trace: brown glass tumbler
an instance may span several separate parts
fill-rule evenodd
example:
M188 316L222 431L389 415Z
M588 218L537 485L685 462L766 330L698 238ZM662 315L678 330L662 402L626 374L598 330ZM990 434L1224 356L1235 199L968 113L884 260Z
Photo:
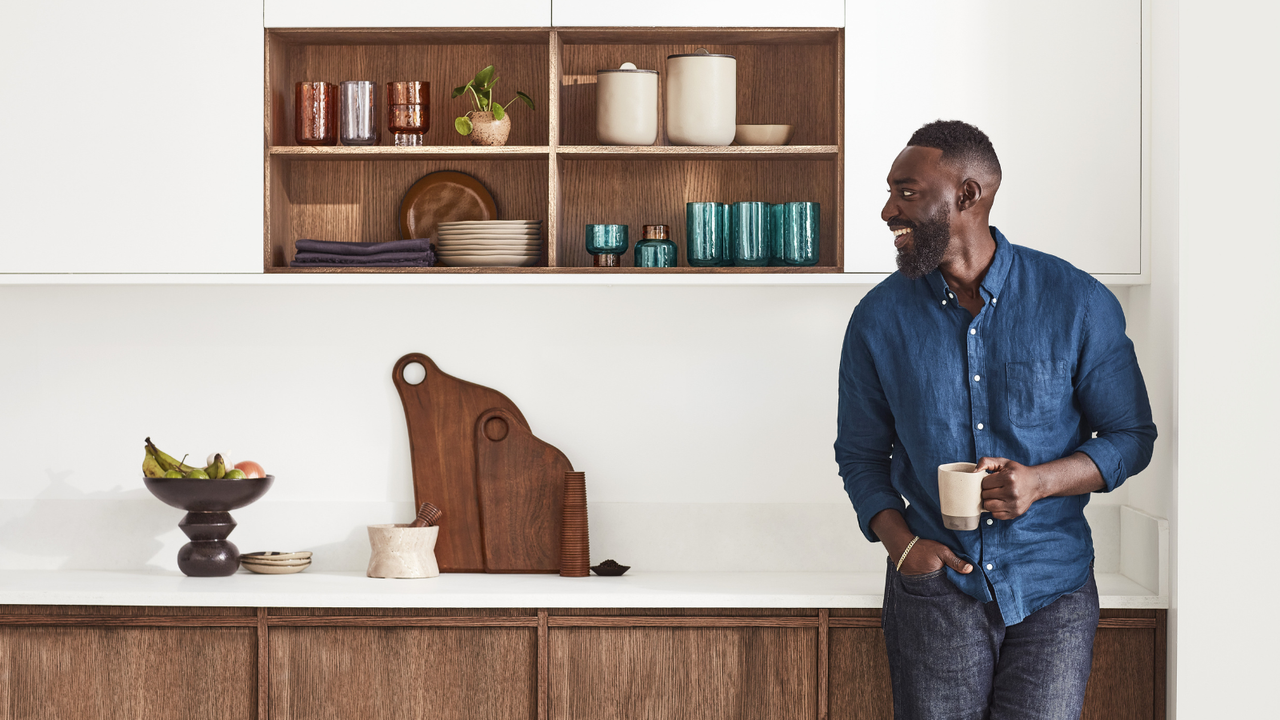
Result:
M388 113L388 129L393 135L393 144L397 146L424 146L425 133L429 130L429 101L430 83L423 81L397 81L387 83Z
M337 85L325 82L297 82L295 88L295 139L297 144L309 146L336 145L338 134L338 100Z

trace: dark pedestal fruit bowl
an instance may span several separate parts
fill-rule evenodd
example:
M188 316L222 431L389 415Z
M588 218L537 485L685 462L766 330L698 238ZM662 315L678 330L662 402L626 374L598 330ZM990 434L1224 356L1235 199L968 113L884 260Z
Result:
M221 480L194 478L144 478L145 485L153 495L168 505L188 512L178 525L191 541L180 549L178 555L178 567L185 575L195 577L218 577L231 575L238 569L240 558L237 546L225 539L237 525L228 511L245 507L263 496L275 481L273 475L260 478Z

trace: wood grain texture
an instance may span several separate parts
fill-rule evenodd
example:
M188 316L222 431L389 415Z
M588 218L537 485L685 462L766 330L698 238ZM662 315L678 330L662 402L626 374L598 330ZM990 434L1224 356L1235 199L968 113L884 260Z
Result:
M527 428L528 423L512 401L496 390L457 378L444 372L425 354L412 353L399 358L391 376L403 403L409 437L414 483L415 507L429 501L442 510L443 516L435 551L441 572L485 572L485 567L479 499L476 491L475 420L489 408L502 408L509 412L516 422ZM427 370L425 378L419 385L411 385L403 379L405 366L417 362Z
M838 164L833 160L724 160L720 161L632 159L582 160L560 157L563 181L560 190L565 195L561 229L558 234L556 256L558 266L586 268L593 263L585 247L585 225L601 223L629 225L634 242L638 240L640 227L646 224L667 224L677 248L679 266L688 267L685 245L685 211L687 202L716 202L761 201L771 203L810 201L821 204L819 266L804 271L836 271L836 247L841 241L842 229L837 226L836 195ZM634 266L634 253L622 254L623 269ZM747 268L688 268L692 271L723 270L739 271ZM753 268L770 273L784 268ZM594 271L616 270L609 268L590 268Z
M548 615L546 611L539 611L537 630L538 665L537 676L538 680L537 715L538 720L547 720L549 712L549 634Z
M257 625L255 662L257 674L256 683L256 714L258 720L268 720L269 714L269 650L269 633L267 608L257 608Z
M257 627L257 620L251 617L207 615L191 616L165 615L114 616L97 614L87 615L6 615L0 614L0 626L29 627L55 626L76 627L111 627L115 628L136 627Z
M1155 648L1154 629L1099 629L1095 637L1092 671L1088 683L1082 720L1148 720L1154 717L1155 703Z
M551 617L572 617L576 616L605 617L625 616L638 618L655 616L664 617L676 616L685 617L802 617L819 618L820 610L811 608L631 608L560 608L548 610Z
M279 171L281 190L272 192L271 269L286 268L296 253L295 240L302 238L342 242L380 242L400 239L399 206L406 191L425 174L442 170L453 170L473 176L493 194L500 219L545 220L547 187L546 163L539 157L470 161L455 159L421 159L389 161L384 159L302 159L276 154L273 158L273 176Z
M325 160L353 159L358 160L405 160L443 158L452 159L473 159L542 158L547 156L551 150L546 146L468 146L432 146L410 147L380 146L281 146L269 148L268 154L300 160L310 159Z
M832 628L830 633L829 680L829 720L889 720L893 717L892 690L883 632L877 628Z
M537 715L536 628L278 628L271 632L270 716L272 720L345 720L349 718L418 719L501 718L505 720L533 720Z
M596 146L592 145L578 146L561 145L555 149L558 155L576 159L614 158L633 159L647 158L666 159L742 159L765 160L811 159L833 160L839 156L839 148L835 145L740 146Z
M561 62L560 125L560 145L596 145L596 82L598 70L618 68L623 62L634 62L638 68L658 71L658 145L670 145L665 128L666 57L675 54L688 54L705 47L712 54L728 54L736 57L737 87L736 122L740 124L793 124L793 145L837 145L842 141L838 133L838 44L827 37L817 43L810 42L813 36L799 34L791 44L712 44L697 39L675 44L665 40L655 43L614 42L606 44L565 44Z
M249 607L193 607L171 606L100 606L78 605L26 605L0 604L0 615L10 616L23 615L32 615L52 617L61 616L124 617L150 617L173 616L188 618L195 617L206 617L229 616L253 618L257 613L256 609Z
M312 617L302 616L283 616L270 618L267 624L273 627L474 627L478 628L491 627L537 627L538 621L533 617L488 617L444 616L418 617L392 616L333 615Z
M561 175L555 153L558 149L560 133L560 72L563 44L557 32L553 30L549 37L549 73L548 77L549 109L548 129L551 151L548 160L547 238L554 238L558 236L562 210L560 187ZM560 264L557 258L557 248L554 242L548 242L547 246L548 252L548 266L554 267Z
M87 718L178 720L211 719L244 720L254 716L256 709L255 629L249 628L32 628L0 627L0 718L16 720L20 718Z
M271 138L272 145L297 145L292 135L293 122L292 89L298 81L325 81L337 84L347 80L372 80L377 85L379 144L392 145L392 134L387 131L386 82L412 80L430 82L428 145L471 146L471 140L454 129L454 119L473 109L471 99L450 97L453 88L466 84L480 69L494 64L500 81L494 89L494 99L506 105L520 89L534 100L534 111L518 101L510 107L513 129L506 145L546 145L548 136L547 47L545 32L521 36L538 41L530 43L498 43L482 34L462 35L459 39L479 44L443 44L427 41L428 36L389 32L350 34L337 32L316 37L316 42L292 42L306 36L290 35L283 48L284 62L283 76L275 76L272 126L286 128L284 141L278 133ZM380 42L365 44L340 43L347 38L361 42L375 38ZM272 30L267 37L287 37Z
M606 718L660 719L695 717L707 720L811 720L816 714L816 629L752 628L553 628L550 632L550 717L554 720L595 720Z
M830 638L829 611L823 608L819 615L819 623L817 669L817 720L827 720L829 709L829 672Z
M475 478L482 530L485 567L487 572L523 573L558 572L561 568L561 536L565 473L573 469L569 460L560 450L536 437L522 419L503 408L492 408L482 413L474 424Z
M299 616L304 617L394 618L471 617L485 618L489 617L500 618L513 617L536 618L538 610L530 608L268 608L268 616L274 619Z
M550 627L664 627L709 628L764 627L789 628L818 628L821 619L813 617L761 617L757 616L719 617L672 615L662 616L569 616L549 616Z
M1154 699L1152 717L1156 720L1166 720L1166 715L1168 659L1167 642L1167 610L1156 610L1158 624L1154 631L1153 672Z

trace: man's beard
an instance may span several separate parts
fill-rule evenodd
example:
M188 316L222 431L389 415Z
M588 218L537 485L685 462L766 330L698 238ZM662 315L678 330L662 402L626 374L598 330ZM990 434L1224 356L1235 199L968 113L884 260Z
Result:
M918 279L937 269L950 242L949 207L943 204L936 213L920 224L914 225L899 219L892 220L890 224L904 224L911 229L911 242L897 251L897 265L900 272L910 279Z

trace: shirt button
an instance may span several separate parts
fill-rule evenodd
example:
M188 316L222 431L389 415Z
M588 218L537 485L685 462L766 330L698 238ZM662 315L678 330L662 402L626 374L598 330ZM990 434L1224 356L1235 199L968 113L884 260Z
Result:
M982 423L978 423L977 425L977 429L980 430L984 429L984 424Z
M991 519L987 519L986 523L988 526L992 525L994 521Z
M969 330L970 335L976 335L976 329L971 328L970 331Z
M993 569L993 564L990 564L990 563L986 565L986 569L990 571L991 570Z
M997 303L998 299L997 297L993 297L992 299L992 303L995 304Z
M974 375L974 378L973 378L975 382L979 382L981 378L980 379L980 375Z
M946 302L948 301L944 300L940 303L944 306L948 303Z

